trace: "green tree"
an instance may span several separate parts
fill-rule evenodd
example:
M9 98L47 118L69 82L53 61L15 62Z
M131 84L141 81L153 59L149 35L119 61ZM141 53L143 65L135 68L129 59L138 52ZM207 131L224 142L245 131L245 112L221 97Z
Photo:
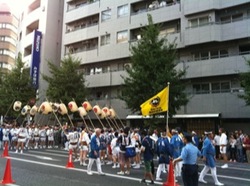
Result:
M246 101L246 105L250 105L250 69L249 71L245 73L241 73L240 76L241 86L245 89L244 94L238 96L241 98L245 100ZM250 59L249 59L247 60L246 61L248 66L250 67Z
M167 86L167 82L170 82L169 111L170 115L176 114L176 112L181 106L186 104L188 101L186 94L184 93L185 85L181 79L184 75L186 71L178 71L175 69L177 56L176 45L175 43L171 43L167 41L166 37L159 37L161 25L154 24L151 15L148 14L148 24L141 30L141 34L142 38L134 45L132 45L130 49L131 53L131 68L127 68L128 77L124 78L124 82L123 93L121 99L125 101L129 109L130 109L134 112L140 111L140 105L145 101L159 92Z
M84 100L86 96L86 91L87 93L84 83L85 83L84 74L83 72L78 71L80 65L80 61L79 59L75 59L71 56L70 55L61 60L61 66L59 67L55 65L51 62L48 62L49 69L51 74L51 76L43 75L42 76L44 80L48 82L48 88L46 93L47 97L50 101L60 102L61 101L66 104L74 99L78 105L82 103Z
M35 99L36 94L36 90L32 87L29 71L29 69L25 68L24 69L24 64L22 61L21 55L19 54L17 59L16 60L16 66L9 73L5 73L2 77L0 88L0 115L5 115L8 111L8 116L12 116L17 115L17 113L15 114L12 108L12 106L13 102L18 100L22 102L23 106L27 104L28 104L31 99Z

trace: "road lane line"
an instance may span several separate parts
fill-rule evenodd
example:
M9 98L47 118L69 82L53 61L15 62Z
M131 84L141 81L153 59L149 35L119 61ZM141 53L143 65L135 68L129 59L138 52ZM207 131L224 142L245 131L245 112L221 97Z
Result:
M31 153L38 154L42 154L54 156L63 157L68 157L68 155L64 154L66 155L61 154L57 154L53 153L52 155L52 153L37 151L30 151Z
M41 165L48 166L56 168L66 169L66 167L64 166L52 164L41 162L39 162L31 160L27 160L14 157L8 157L8 158L13 160L20 161L28 163L38 164ZM136 181L140 182L141 180L141 179L130 177L125 176L117 175L106 173L105 172L105 176L113 177L118 178L125 179L129 180ZM79 172L83 172L87 173L87 170L76 168L70 168L70 170L78 171ZM158 185L162 185L164 183L160 182L159 182L155 181L157 182L153 182ZM93 173L98 175L98 172L96 171L92 171Z
M242 168L230 166L226 169L230 170L229 169L235 170L246 171L250 171L250 169ZM204 164L197 164L200 166L204 166ZM216 166L217 168L221 168L222 170L221 166Z
M23 156L27 156L34 157L40 159L48 160L55 161L59 161L61 160L54 159L50 157L42 156L40 156L32 154L31 154L24 153L19 155ZM10 152L12 154L16 154L14 152Z
M42 165L47 166L53 167L57 168L66 169L66 167L61 165L50 164L48 163L40 162L29 160L22 159L13 157L8 157L8 158L19 161L30 163ZM124 176L111 174L110 173L106 173L105 172L106 176L118 178L131 180L140 182L138 181L142 180L137 178ZM218 177L223 178L238 180L243 181L250 182L250 179L236 177L220 175L217 175ZM69 168L72 170L82 172L87 172L87 170L76 168ZM164 184L161 182L157 182L156 180L155 184L160 185ZM91 171L95 174L98 174L98 172L96 171ZM212 175L210 174L206 174L210 176Z

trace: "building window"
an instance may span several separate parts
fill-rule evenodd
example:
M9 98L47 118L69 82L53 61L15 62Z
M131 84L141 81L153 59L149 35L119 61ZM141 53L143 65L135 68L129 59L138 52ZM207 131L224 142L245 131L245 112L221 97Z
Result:
M250 18L250 9L248 10L247 11L247 18Z
M207 51L203 52L200 53L201 59L201 60L205 60L209 59L209 52Z
M225 17L221 17L221 23L224 24L232 22L231 21L231 16L223 16Z
M192 29L193 28L200 26L203 26L209 24L209 17L207 16L203 17L202 17L189 20L189 25Z
M107 9L109 10L102 11L101 16L101 20L104 21L111 19L111 9Z
M193 20L189 20L189 23L190 27L195 28L193 27L198 27L198 19L191 19Z
M121 31L117 33L117 43L123 43L128 41L128 32L126 29L125 31Z
M196 52L192 54L194 56L192 57L194 61L198 61L203 60L213 59L227 57L229 56L228 51L226 49L220 50L208 51Z
M110 44L110 34L106 34L106 35L101 36L101 46Z
M209 19L207 15L206 17L203 17L199 18L199 26L207 25L209 23Z
M248 45L239 46L239 49L240 55L250 54L250 44Z
M218 82L214 83L211 83L211 92L214 93L220 93L220 83Z
M221 92L230 92L230 82L221 82Z
M127 4L125 5L119 6L117 12L117 16L120 17L128 15L128 5Z
M0 41L7 42L12 43L10 44L16 45L16 43L14 39L10 37L4 36L0 36Z
M210 92L213 93L221 93L230 92L230 82L215 82L211 83L207 83L197 84L193 84L193 93L196 94L209 94Z
M234 22L243 20L243 13L239 13L239 14L230 15L224 16L220 18L221 22L221 24L224 24Z
M219 56L219 51L210 51L210 58L213 59L220 57Z
M221 58L230 56L228 54L228 51L226 50L220 50L219 53L219 57Z
M243 14L242 13L238 14L232 15L232 22L240 21L243 20Z

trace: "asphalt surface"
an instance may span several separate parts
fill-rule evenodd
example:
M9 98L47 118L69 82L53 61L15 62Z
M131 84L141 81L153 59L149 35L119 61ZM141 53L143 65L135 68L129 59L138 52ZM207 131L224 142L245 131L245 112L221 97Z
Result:
M131 174L128 176L123 176L117 175L118 169L112 169L112 165L103 165L102 168L106 175L102 176L98 175L96 171L96 164L93 165L93 169L94 175L90 176L86 174L86 167L80 166L78 161L74 163L74 168L65 168L68 160L68 152L63 150L55 149L41 149L39 150L32 150L26 151L22 154L17 154L13 151L9 151L9 157L11 164L11 173L12 179L16 181L16 183L10 185L31 186L96 186L134 186L145 185L140 183L140 181L143 177L143 163L140 169L131 169ZM250 186L250 164L244 163L229 163L229 169L221 169L222 162L217 162L217 172L219 181L229 186ZM0 179L3 179L6 166L7 158L0 157ZM210 172L204 179L209 183L205 184L199 183L200 186L205 186L214 185ZM155 181L155 185L163 185L167 177L167 173L162 173L161 177L164 181ZM183 185L181 178L177 178L179 185ZM202 170L203 166L200 161L200 171ZM155 162L156 167L157 169L157 160ZM4 152L0 151L0 155Z

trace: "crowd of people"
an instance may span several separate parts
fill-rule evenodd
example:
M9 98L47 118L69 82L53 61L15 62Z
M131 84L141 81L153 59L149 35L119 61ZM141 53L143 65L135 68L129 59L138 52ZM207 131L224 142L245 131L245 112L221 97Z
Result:
M215 185L225 185L218 181L216 170L216 158L221 160L225 163L221 168L228 168L228 161L233 162L246 162L250 163L250 140L248 135L243 133L241 130L230 133L226 133L223 128L219 128L219 134L214 135L212 131L206 131L200 138L194 130L190 134L182 132L180 128L173 129L170 131L163 131L159 132L155 130L151 132L146 130L132 129L128 127L118 130L103 128L90 129L84 126L80 127L71 127L67 125L61 126L56 125L54 126L39 126L35 124L27 125L26 124L18 125L14 124L5 124L0 127L0 149L8 148L15 150L16 153L23 153L25 149L60 148L66 150L73 150L74 162L78 162L82 166L87 166L87 175L93 175L92 170L92 166L95 161L99 175L105 175L102 170L102 165L110 165L114 169L118 169L117 174L122 175L130 175L132 169L140 169L143 161L144 165L144 178L140 181L146 183L147 178L154 185L154 180L161 181L161 174L168 172L169 163L173 162L175 178L182 177L184 185L196 185L200 182L206 183L204 178L210 169ZM199 177L198 170L196 161L200 156L204 163L204 167ZM154 173L154 163L153 159L157 157L158 163L157 171Z

